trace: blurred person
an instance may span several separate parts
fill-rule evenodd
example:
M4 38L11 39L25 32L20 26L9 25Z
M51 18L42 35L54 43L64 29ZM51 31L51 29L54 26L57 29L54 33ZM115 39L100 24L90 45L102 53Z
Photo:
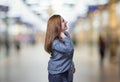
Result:
M2 34L0 34L0 52L2 52L2 49L4 41L4 36L3 38Z
M1 53L2 44L2 40L0 36L0 51Z
M8 38L6 36L5 38L5 42L4 43L6 51L6 55L7 57L10 53L10 42Z
M98 39L99 48L100 60L101 65L102 64L104 60L105 52L105 40L103 36L101 35L99 35L99 41Z
M1 48L2 42L0 37L0 39L0 50Z
M36 43L36 39L34 34L31 34L29 35L30 39L30 43L33 45L37 44Z
M72 40L75 46L79 45L77 44L78 42L77 41L76 34L74 32L71 37L72 37Z
M73 57L74 49L72 41L70 37L70 34L66 31L67 29L67 21L66 21L59 15L54 15L50 17L48 21L46 33L45 42L45 48L46 52L47 52L51 55L50 59L48 63L48 74L49 72L48 78L49 82L73 82L73 75L75 71L75 69L73 61Z
M17 35L16 35L14 40L15 48L18 54L19 54L21 48L20 39L20 34L19 34Z

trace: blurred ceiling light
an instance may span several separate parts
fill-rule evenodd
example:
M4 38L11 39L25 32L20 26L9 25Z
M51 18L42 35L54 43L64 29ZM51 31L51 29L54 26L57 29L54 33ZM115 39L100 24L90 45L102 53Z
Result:
M74 11L75 11L75 13L81 16L83 16L87 14L88 10L88 6L85 4L80 4L82 5L77 4Z
M8 0L0 0L0 5L7 5L8 4Z
M85 2L89 5L97 5L98 4L98 0L85 0Z
M108 0L87 0L85 1L89 4L87 5L103 5L108 3L110 1Z
M103 5L108 3L110 1L108 0L98 0L98 5Z
M44 30L47 28L44 28L46 24L46 22L49 17L52 11L52 14L57 14L57 13L63 16L68 22L73 21L73 22L76 21L77 17L85 17L87 14L88 10L88 6L91 5L106 4L109 0L13 0L11 1L9 0L10 2L10 10L9 15L14 17L15 16L21 16L22 20L32 23L36 24L40 26L41 23L42 25L40 29ZM0 0L0 5L2 1L4 2L9 1L7 0ZM23 3L22 1L23 1L25 2ZM46 21L43 21L44 20Z
M24 0L26 3L31 4L36 4L41 0Z
M75 6L76 2L75 0L66 0L66 2L65 0L63 4L69 5L69 7Z

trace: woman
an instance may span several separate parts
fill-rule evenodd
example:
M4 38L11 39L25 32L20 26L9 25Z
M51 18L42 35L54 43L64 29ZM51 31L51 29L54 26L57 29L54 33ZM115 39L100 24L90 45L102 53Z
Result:
M50 59L48 63L48 67L49 77L48 75L49 82L73 82L73 74L75 71L73 60L73 54L74 50L72 41L69 34L66 30L67 30L67 22L59 15L54 15L50 17L48 21L46 34L45 41L45 48L46 52L47 52L51 55Z

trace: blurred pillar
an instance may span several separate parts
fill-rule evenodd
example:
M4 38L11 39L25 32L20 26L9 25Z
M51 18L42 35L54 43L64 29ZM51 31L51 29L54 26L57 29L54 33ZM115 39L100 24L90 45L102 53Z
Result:
M3 13L4 17L3 15L2 19L5 23L5 27L6 25L4 34L5 40L4 38L4 43L6 50L6 55L10 54L9 53L10 46L9 39L8 26L8 15L9 7L5 5L0 5L0 12L3 12L4 14Z
M115 29L117 26L116 11L115 13L115 10L116 6L115 1L117 0L110 0L108 7L109 9L109 17L110 21L109 19L109 25L111 29Z
M117 54L118 46L118 42L117 29L118 29L117 26L118 26L117 23L117 17L116 19L117 16L115 8L116 10L116 1L118 0L110 0L109 5L108 3L109 17L109 28L110 26L109 30L110 28L109 33L110 33L109 37L111 37L109 39L110 43L109 41L110 51L110 57L111 55L110 59L111 57L111 62L115 62L117 59Z
M89 12L88 16L90 24L90 28L89 33L90 31L89 39L89 43L92 44L93 42L93 30L94 32L93 25L93 12Z
M90 5L88 9L89 11L88 10L88 15L90 22L90 36L89 34L90 38L90 43L92 43L92 44L96 42L95 40L96 32L94 27L95 27L94 23L95 25L94 21L95 23L95 18L98 13L98 6L97 5L93 6L95 5Z

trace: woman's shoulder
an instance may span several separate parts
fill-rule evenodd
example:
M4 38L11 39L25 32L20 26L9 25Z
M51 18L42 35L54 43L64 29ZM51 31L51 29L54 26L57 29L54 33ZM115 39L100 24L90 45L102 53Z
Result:
M54 45L59 42L59 38L55 38L53 41L52 45Z
M51 48L53 48L57 45L55 44L60 44L59 38L55 38L52 43Z

